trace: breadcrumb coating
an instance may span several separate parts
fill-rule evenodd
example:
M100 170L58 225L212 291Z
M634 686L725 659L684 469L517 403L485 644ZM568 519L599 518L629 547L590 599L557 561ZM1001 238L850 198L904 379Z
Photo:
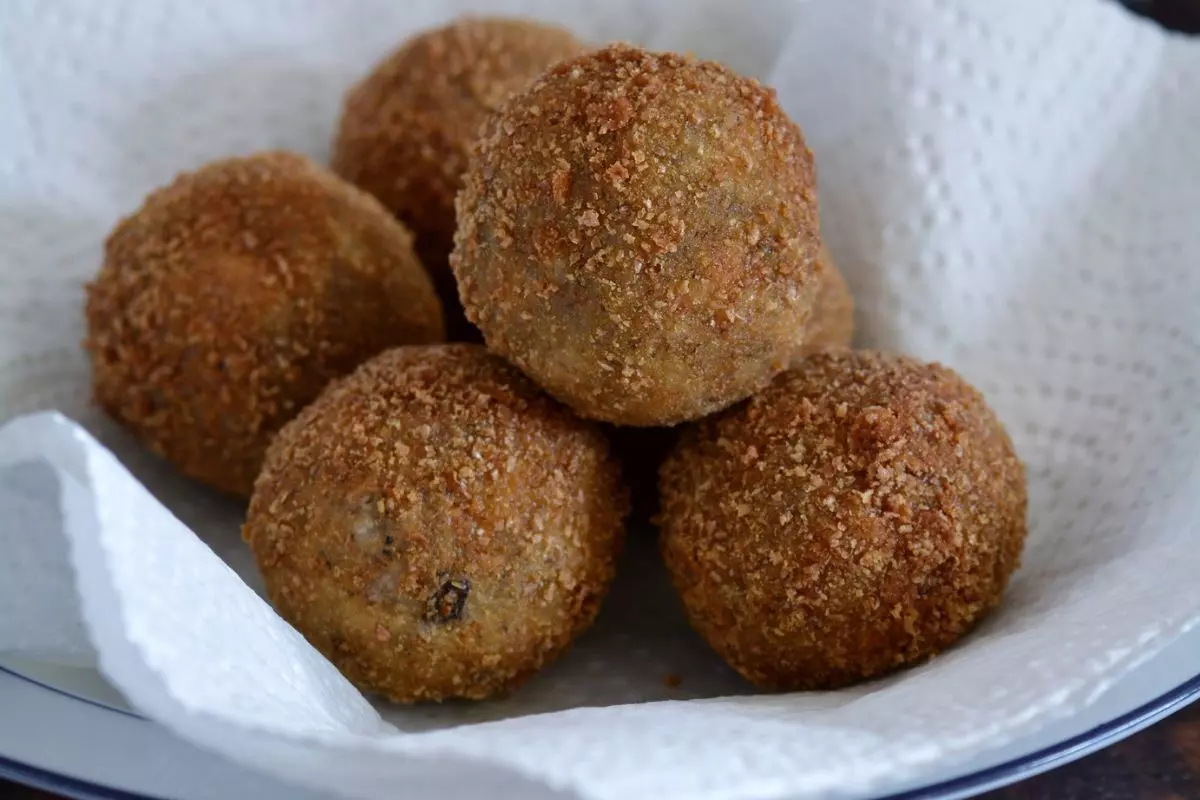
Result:
M94 399L109 413L186 474L225 491L248 496L271 437L327 384L384 348L399 344L441 341L444 333L440 306L429 279L413 252L410 234L372 198L299 155L275 152L213 162L150 194L137 212L119 222L106 241L104 265L87 289L85 346L92 358Z
M811 317L801 337L798 358L802 358L825 349L850 347L854 334L854 303L848 284L833 260L827 248L821 246L818 267L818 288Z
M511 689L562 652L592 622L613 576L629 502L602 432L550 399L515 369L478 346L463 344L390 349L332 385L278 435L257 484L244 529L275 608L355 684L400 702L485 697Z
M447 264L455 229L454 201L467 165L469 148L485 118L515 91L523 88L550 65L583 52L584 46L568 30L552 25L505 17L468 17L411 38L373 68L372 72L348 92L333 150L332 163L334 171L374 195L415 232L417 252L434 277L448 306L458 306L457 291Z
M958 639L997 603L1019 559L1026 533L1025 472L1003 428L980 394L947 368L902 357L868 352L828 351L810 357L745 404L691 427L661 470L663 555L693 625L720 655L756 686L775 690L834 689L932 656Z
M812 307L819 236L813 162L800 130L781 110L772 91L715 63L623 45L615 45L556 65L489 119L474 152L458 202L459 227L451 260L468 318L482 330L489 348L513 362L551 393L584 416L623 425L666 425L700 417L742 399L765 385L791 361Z

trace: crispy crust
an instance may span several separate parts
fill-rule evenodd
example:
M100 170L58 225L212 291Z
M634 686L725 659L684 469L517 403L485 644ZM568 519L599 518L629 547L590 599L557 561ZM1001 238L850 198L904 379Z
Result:
M512 688L562 652L593 620L614 573L629 501L602 433L541 393L530 381L500 359L471 344L400 348L383 353L328 389L277 436L258 481L244 530L276 608L355 684L400 702L485 697Z
M194 478L229 492L248 496L271 436L333 378L348 372L366 358L391 345L442 340L442 311L429 279L413 252L409 234L372 198L300 156L283 152L216 161L151 194L137 212L119 223L106 241L104 264L87 290L86 311L95 400L152 448Z
M585 416L624 425L669 425L721 409L762 387L790 362L812 306L819 233L813 163L800 131L779 108L773 92L714 63L615 45L555 66L487 121L458 200L459 227L451 260L468 317L481 328L489 347L518 365L546 389Z
M418 253L436 277L446 269L455 229L454 199L461 186L470 145L485 117L554 62L577 55L585 48L568 30L552 25L502 17L468 18L411 38L381 62L347 94L332 157L333 170L378 198L415 232Z
M854 303L848 284L833 260L827 248L822 246L820 251L818 281L819 286L814 303L813 312L800 343L798 359L801 360L807 356L825 349L850 347L854 334Z
M745 404L694 426L662 468L662 553L694 625L721 656L753 683L767 689L831 689L932 656L955 641L998 603L1010 575L1017 566L1026 533L1026 476L1004 430L979 393L946 368L886 354L831 351L814 355Z

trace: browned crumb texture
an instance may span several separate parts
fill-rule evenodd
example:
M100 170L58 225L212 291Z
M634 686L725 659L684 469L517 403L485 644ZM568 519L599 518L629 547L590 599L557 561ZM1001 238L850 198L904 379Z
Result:
M466 18L412 38L376 66L371 73L348 93L333 151L332 166L337 173L372 193L415 232L419 256L436 276L445 269L455 229L454 198L460 188L470 145L484 119L514 92L524 87L551 64L582 52L584 46L568 31L558 27L519 19L486 17Z
M542 386L585 416L625 425L671 424L721 409L760 388L789 363L811 310L819 235L812 159L799 129L784 115L771 91L714 63L616 45L555 66L488 120L458 199L459 227L451 260L468 317L480 327L490 348L514 362Z
M662 468L662 546L665 559L694 626L722 656L756 686L780 690L836 688L930 656L953 643L999 602L1009 576L1017 566L1026 533L1026 476L1004 430L979 393L948 369L886 354L833 351L814 355L745 404L695 426Z
M400 702L485 697L514 687L560 653L593 620L614 573L628 500L602 433L544 395L519 372L475 345L400 348L385 352L327 390L277 436L258 482L244 530L276 609L355 684Z
M443 335L441 309L429 279L413 253L410 235L373 199L299 155L277 152L214 162L151 194L137 212L119 223L106 241L104 264L86 292L87 347L92 358L94 395L100 405L186 474L223 490L248 496L270 438L335 376L345 374L371 355L396 344L440 341Z
M818 287L810 320L804 331L800 342L798 358L800 359L822 350L850 347L854 334L854 303L848 284L833 260L827 248L822 245L818 265Z

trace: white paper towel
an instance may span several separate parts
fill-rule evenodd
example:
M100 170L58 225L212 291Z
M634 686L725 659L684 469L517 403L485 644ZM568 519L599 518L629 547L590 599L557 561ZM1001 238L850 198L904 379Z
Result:
M367 798L431 792L498 797L778 798L858 791L922 767L965 757L1076 709L1200 618L1200 464L1200 224L1200 163L1193 150L1200 119L1200 47L1133 20L1106 0L971 2L967 0L770 0L742 8L715 0L473 4L565 21L596 42L618 37L721 59L775 85L817 154L826 236L855 290L865 342L945 361L986 391L1029 466L1031 539L1005 605L965 642L926 666L840 693L754 696L688 631L647 542L637 540L597 625L566 658L507 700L404 709L370 705L249 589L259 585L237 531L241 508L181 479L87 406L88 367L80 349L82 282L97 269L104 233L151 188L210 158L278 146L325 157L344 89L402 37L472 5L461 2L295 0L144 3L18 0L0 5L0 420L47 408L58 413L16 418L0 431L0 645L76 662L91 658L137 708L193 742L291 781Z

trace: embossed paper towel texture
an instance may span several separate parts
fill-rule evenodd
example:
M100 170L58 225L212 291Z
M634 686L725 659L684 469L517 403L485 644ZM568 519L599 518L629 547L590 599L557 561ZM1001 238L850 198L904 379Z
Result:
M55 408L92 432L52 414L14 420L0 435L0 647L78 660L95 650L102 670L140 710L196 743L290 780L368 798L440 789L526 797L774 798L866 790L886 779L969 755L1071 711L1194 622L1200 612L1197 480L1200 301L1200 165L1192 146L1200 123L1200 48L1137 22L1104 0L765 2L740 7L718 2L505 3L504 8L568 22L597 42L618 37L718 58L770 82L805 131L819 163L825 236L856 291L865 342L945 361L984 389L1029 465L1031 540L1006 604L967 641L930 664L867 687L824 695L753 696L685 627L647 544L637 544L599 623L569 656L506 701L377 712L256 596L257 577L236 532L241 509L177 477L89 408L80 326L81 284L97 267L105 231L155 186L211 157L284 146L324 158L344 89L405 34L441 21L467 4L274 0L267 2L21 2L0 7L0 419ZM684 676L681 691L662 685L667 672Z

